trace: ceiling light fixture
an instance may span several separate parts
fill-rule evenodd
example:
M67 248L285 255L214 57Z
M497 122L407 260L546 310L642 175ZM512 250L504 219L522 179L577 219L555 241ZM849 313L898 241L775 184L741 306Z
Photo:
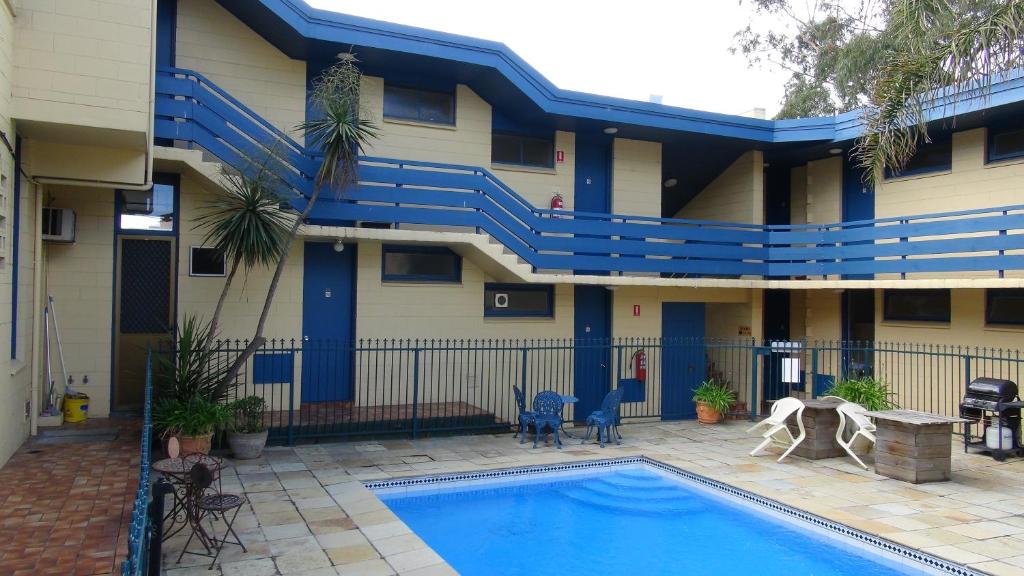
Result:
M342 240L341 239L337 239L333 245L333 249L335 252L339 252L339 253L344 251L345 246Z
M667 178L663 183L663 187L667 188L671 188L676 186L678 184L678 180L675 178Z
M836 155L840 154L844 151L843 150L842 148L832 148L828 149L829 154Z
M604 134L612 135L616 134L619 130L617 127L607 127L603 129Z

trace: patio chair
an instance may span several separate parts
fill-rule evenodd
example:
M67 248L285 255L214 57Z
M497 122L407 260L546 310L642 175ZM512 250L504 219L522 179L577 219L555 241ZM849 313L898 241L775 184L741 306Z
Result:
M617 426L623 391L620 387L606 393L600 410L594 411L587 419L587 432L581 444L586 442L590 437L593 428L597 428L599 444L602 449L610 435L614 430L616 444L621 444L621 437L618 433Z
M185 553L195 554L212 557L209 569L213 568L225 544L239 545L244 553L248 551L233 528L234 521L246 500L245 496L223 493L220 488L220 474L215 474L205 464L197 463L191 469L188 476L188 485L185 505L189 523L193 529L178 558L179 564ZM203 546L206 553L188 551L188 547L195 536ZM225 524L224 537L218 540L214 524L217 520ZM210 532L206 531L201 523L206 518L210 518ZM217 489L212 488L216 481ZM234 540L228 540L229 534Z
M534 421L534 412L526 409L525 393L517 386L513 385L514 394L518 409L518 429L513 438L519 436L521 444L525 442L525 438L528 427Z
M876 440L874 435L876 427L863 413L867 410L857 403L847 402L838 406L836 410L839 416L839 421L836 434L836 442L865 470L869 469L853 450L852 445L858 437L866 438L873 446ZM848 440L844 440L848 420L854 432Z
M774 445L785 448L784 452L776 461L780 462L788 456L806 437L806 432L802 420L802 416L805 406L799 399L788 397L776 401L772 406L770 416L746 430L749 433L762 428L767 428L762 435L763 441L754 450L750 452L750 456L756 456L770 445ZM786 423L787 419L795 413L799 434L794 438Z
M544 391L537 394L533 401L533 423L535 427L534 446L536 449L538 440L542 435L546 438L545 428L549 428L554 433L556 446L560 449L562 448L559 432L562 422L561 414L563 405L562 395L552 391Z

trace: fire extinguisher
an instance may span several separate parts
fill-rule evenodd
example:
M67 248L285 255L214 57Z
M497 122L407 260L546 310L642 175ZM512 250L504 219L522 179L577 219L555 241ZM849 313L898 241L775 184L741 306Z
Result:
M564 207L564 199L560 193L555 193L552 197L550 202L550 206L551 210L562 210ZM559 218L558 214L553 214L552 217L555 218Z
M646 381L647 375L647 359L645 351L643 349L639 349L631 356L630 366L635 369L636 379L642 382Z

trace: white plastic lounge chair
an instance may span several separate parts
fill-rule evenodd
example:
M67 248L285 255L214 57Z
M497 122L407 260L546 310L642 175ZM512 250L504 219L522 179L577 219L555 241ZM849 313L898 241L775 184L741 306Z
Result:
M747 430L748 434L760 428L768 428L762 435L764 439L749 455L756 456L770 445L774 445L786 448L785 452L777 459L779 463L790 454L806 437L806 432L802 420L802 416L805 406L799 399L788 397L776 401L772 406L769 417L759 422ZM785 421L795 413L799 432L798 436L794 438Z
M876 427L863 413L866 409L857 403L847 402L837 407L839 421L836 436L837 443L865 470L869 469L854 452L851 447L858 437L862 437L874 444L876 440L874 434ZM856 428L849 440L844 440L844 433L848 425L848 420L852 424L851 428Z

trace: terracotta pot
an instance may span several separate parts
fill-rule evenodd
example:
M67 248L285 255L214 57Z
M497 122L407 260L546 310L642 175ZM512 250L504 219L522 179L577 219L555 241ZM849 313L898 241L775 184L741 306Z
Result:
M697 410L697 419L700 424L715 424L721 422L723 418L723 415L706 403L698 401L696 402Z
M181 456L193 453L197 453L208 454L211 448L213 432L199 436L189 436L179 435L177 436L179 443Z

